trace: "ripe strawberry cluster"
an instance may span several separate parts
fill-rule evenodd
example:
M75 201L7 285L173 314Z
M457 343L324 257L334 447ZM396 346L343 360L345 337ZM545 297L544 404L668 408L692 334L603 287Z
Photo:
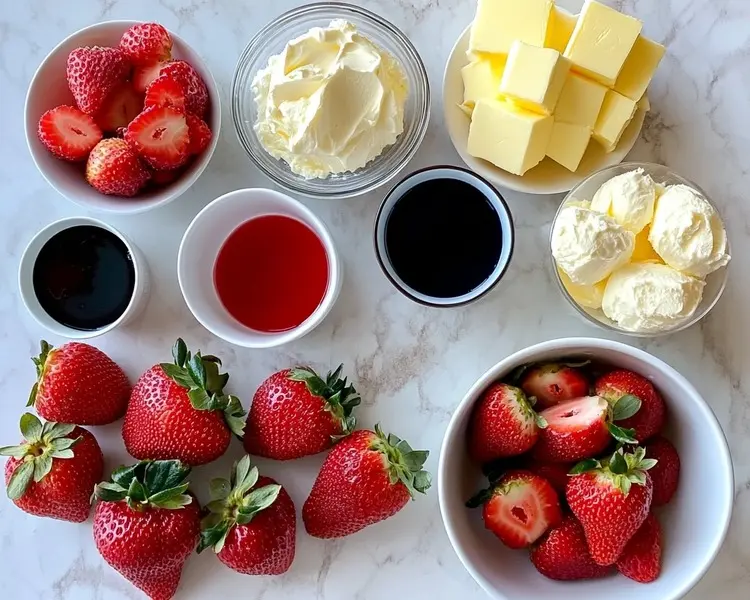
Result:
M507 546L514 549L530 548L530 560L544 576L557 580L576 580L603 577L614 570L642 584L654 581L661 572L661 527L652 509L669 504L678 486L680 463L676 448L660 434L667 418L664 399L647 379L629 370L600 368L587 362L525 365L512 373L507 382L492 384L478 400L469 424L468 453L489 479L489 485L466 503L471 508L482 506L484 525Z
M230 375L221 372L221 361L214 356L191 353L181 339L172 349L173 362L157 364L144 372L132 388L123 370L103 352L87 344L71 342L55 349L43 341L40 356L33 358L38 374L29 402L46 422L27 412L21 419L22 444L0 449L9 458L4 471L8 495L17 506L30 514L83 523L90 514L92 491L96 500L92 533L98 550L108 563L152 599L167 600L176 592L185 561L192 552L212 548L222 563L239 572L254 575L280 575L289 569L295 556L296 512L292 499L279 482L260 475L249 454L279 460L290 460L330 450L301 511L306 532L317 538L344 537L398 513L415 494L430 488L430 474L422 469L429 452L412 450L407 442L376 427L372 430L357 430L353 411L361 400L354 387L341 378L342 367L323 378L306 366L275 372L257 389L248 415L237 397L224 392ZM210 500L203 508L189 489L190 468L214 461L226 452L234 435L242 439L247 454L235 463L229 479L213 479L210 484ZM122 435L126 450L139 462L118 468L103 482L103 453L95 437L80 425L105 425L124 417Z
M88 183L103 194L131 197L143 190L149 181L158 187L173 182L192 158L202 153L211 142L212 132L204 119L209 109L208 90L200 75L188 62L171 58L172 40L164 26L154 23L132 25L123 35L118 47L82 47L74 49L68 56L66 76L76 106L60 105L44 113L38 122L38 137L47 149L58 158L73 162L86 161L85 177Z

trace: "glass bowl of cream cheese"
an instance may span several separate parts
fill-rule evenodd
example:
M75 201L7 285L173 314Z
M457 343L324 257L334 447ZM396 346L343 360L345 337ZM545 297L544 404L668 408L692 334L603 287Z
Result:
M726 286L731 250L724 222L717 208L702 189L663 165L631 162L609 167L594 173L569 192L559 208L552 224L550 242L553 272L563 295L578 312L589 321L610 331L638 337L655 337L683 330L700 321L718 302Z
M275 183L294 193L321 198L343 198L367 193L391 180L415 155L426 133L430 111L430 89L426 69L417 51L406 35L386 20L363 8L339 2L326 2L306 5L285 13L262 29L249 43L239 59L232 85L232 114L239 141L254 164Z

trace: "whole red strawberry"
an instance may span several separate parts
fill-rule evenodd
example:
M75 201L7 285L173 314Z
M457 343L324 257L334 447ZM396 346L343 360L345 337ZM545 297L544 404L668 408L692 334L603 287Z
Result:
M658 436L651 439L645 447L647 458L655 459L658 463L649 471L653 484L653 496L652 505L656 507L668 504L676 492L679 483L680 471L680 459L675 447L664 437Z
M89 156L86 168L86 179L90 185L102 194L130 197L135 196L143 187L151 176L128 143L118 138L107 138L98 143Z
M122 432L126 449L134 457L140 459L176 459L193 466L209 463L223 455L229 445L232 433L242 436L245 413L237 397L222 393L230 376L219 372L220 360L213 356L191 355L182 339L178 339L173 349L174 364L164 363L154 366L143 374L134 387L128 405Z
M91 151L102 138L102 131L93 118L74 107L63 105L49 110L43 114L38 123L38 136L40 140L49 151L58 158L72 162L85 161Z
M207 507L211 513L202 520L201 540L198 549L199 553L209 547L213 548L221 562L240 573L255 575L278 575L287 571L293 562L295 551L296 521L295 507L288 493L270 477L259 477L257 468L251 465L250 457L246 456L234 464L231 480L215 479L211 482L211 501Z
M543 410L564 401L579 398L588 395L590 385L588 379L578 368L562 363L548 363L531 367L523 376L520 386L529 397L536 397L536 410Z
M172 40L168 30L158 23L140 23L132 26L123 34L118 47L133 64L142 65L152 64L156 62L168 60L171 56Z
M652 502L653 485L647 470L655 465L657 461L645 458L645 450L639 447L632 453L624 453L622 449L617 451L607 460L602 462L591 459L576 465L566 491L566 498L571 509L583 527L590 553L596 563L604 566L614 564L620 556L625 546L647 518Z
M77 48L70 53L67 60L67 81L78 108L91 115L95 115L103 106L107 98L116 86L126 80L130 71L130 65L121 50L114 48L94 46Z
M474 409L469 427L468 440L468 450L472 459L481 464L501 458L516 456L525 453L533 447L539 436L540 422L522 390L516 387L503 383L495 383L483 393Z
M185 105L186 111L192 113L201 118L203 118L208 110L209 102L208 90L203 80L196 70L188 63L182 60L172 60L164 64L160 71L160 76L166 75L178 81L182 84L185 91L186 99Z
M319 453L330 448L334 442L352 432L356 424L352 411L360 402L360 396L352 385L347 385L347 378L341 379L343 365L324 379L308 366L280 371L265 380L255 393L245 428L244 445L247 452L254 455L279 460L288 460Z
M428 451L413 451L407 442L392 434L386 436L377 424L374 431L364 430L356 431L335 445L325 460L302 510L302 516L307 532L315 538L338 538L352 534L368 526L391 517L403 508L416 492L425 493L431 484L430 474L421 468L428 456Z
M195 498L186 493L189 484L185 481L191 469L177 460L164 461L144 461L131 466L118 468L112 474L111 481L96 485L95 494L97 499L93 527L93 535L97 549L106 562L153 600L168 600L173 597L178 587L184 563L196 548L200 533L200 508Z
M90 511L90 497L94 484L101 479L103 470L103 457L99 444L91 433L74 425L51 422L43 423L31 413L25 413L20 419L20 428L25 441L21 445L0 448L0 455L9 456L5 469L5 479L8 496L21 510L34 515L81 523L87 519Z
M540 542L531 549L530 556L531 561L541 574L553 580L567 581L598 578L607 575L610 571L609 567L597 565L590 556L583 529L578 521L572 515L566 515L558 526L552 528Z
M40 356L32 358L37 370L37 381L34 385L27 405L35 407L38 414L45 419L62 423L72 423L80 425L104 425L119 419L125 412L131 388L126 375L119 366L100 350L90 345L76 342L69 342L57 349L42 340Z
M607 423L610 408L604 399L595 396L591 396L562 402L541 412L540 416L546 423L546 427L540 431L539 440L532 453L535 459L542 462L571 462L594 456L602 452L610 442L611 438Z
M650 583L657 579L661 571L661 527L654 514L650 514L640 528L627 544L616 564L620 573L629 578L640 583Z
M485 527L491 531L509 548L518 549L527 547L538 539L551 527L558 525L562 518L561 508L557 494L549 482L543 478L528 471L519 470L508 472L486 490L482 491L467 502L467 507L473 508L483 504L483 518Z
M595 383L596 394L605 398L613 406L624 398L630 399L634 398L640 401L640 408L635 414L619 423L622 428L633 429L635 438L638 442L643 443L661 431L665 422L666 414L665 404L661 396L647 379L631 371L625 370L615 370L599 378Z

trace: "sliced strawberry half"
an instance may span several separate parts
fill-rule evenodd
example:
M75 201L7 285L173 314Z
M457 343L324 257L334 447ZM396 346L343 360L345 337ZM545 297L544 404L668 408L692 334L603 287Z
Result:
M582 371L574 367L559 363L549 363L533 367L524 375L520 386L528 396L535 397L537 401L536 406L537 410L543 410L564 401L578 398L589 395L590 383Z
M182 166L189 157L189 130L184 113L171 107L151 107L146 109L133 120L128 127L125 134L125 140L135 148L139 156L153 168L159 170L168 170Z
M101 108L96 114L94 118L103 131L114 133L121 127L125 127L143 110L143 95L137 92L132 86L130 82L123 82L116 87L109 95Z
M185 107L185 92L182 84L173 78L167 75L161 75L152 81L147 87L144 104L145 108L156 106L158 107L169 106L183 111Z
M189 132L190 140L189 153L193 155L201 154L207 148L211 141L212 133L208 125L200 118L188 112L186 116Z
M542 411L540 415L548 425L540 431L539 439L531 455L537 460L544 462L572 462L595 456L604 450L611 440L608 424L609 406L606 400L597 396L589 396L567 401Z
M58 158L74 162L85 160L91 151L103 137L102 131L92 117L72 106L62 105L45 112L40 119L38 125L38 137L47 149Z
M159 77L161 69L166 63L164 62L157 62L155 63L136 66L133 73L132 82L135 90L144 94L147 88L155 79Z
M556 492L546 480L528 471L509 471L488 490L481 493L467 503L470 508L483 503L483 516L485 527L491 531L508 547L518 549L527 547L538 539L551 527L558 525L563 520L559 500Z

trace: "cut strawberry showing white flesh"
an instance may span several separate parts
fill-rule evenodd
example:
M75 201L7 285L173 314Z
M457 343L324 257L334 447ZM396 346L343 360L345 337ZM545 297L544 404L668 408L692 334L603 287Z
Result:
M141 158L153 168L159 170L167 170L177 168L183 165L189 159L189 130L184 112L170 107L151 107L146 109L133 120L128 127L125 134L125 140L134 147Z
M137 92L129 82L124 82L117 87L107 96L101 109L96 114L94 118L103 131L115 133L118 128L127 126L141 111L143 107L143 95Z
M609 406L606 400L597 396L588 396L558 404L541 412L540 416L547 422L547 427L541 430L539 439L532 452L534 458L540 461L557 462L571 462L595 456L604 450L612 439L608 427Z
M132 79L134 90L144 94L149 84L159 77L161 69L166 63L164 62L157 62L152 64L135 66Z
M535 406L537 410L543 410L564 401L578 398L588 395L590 384L583 372L576 368L560 363L548 363L531 368L524 376L520 386L529 397L535 397L537 401Z
M185 107L185 92L181 83L169 76L165 75L161 75L152 81L147 87L144 105L147 108L153 106L170 106L183 111Z
M509 472L489 489L476 498L480 501L484 499L483 516L485 526L490 530L507 546L514 549L525 548L537 540L551 527L558 525L563 520L557 493L545 479L527 471L518 470Z
M45 112L40 119L38 126L38 136L40 140L49 151L57 157L69 161L83 161L102 138L102 131L93 118L72 106L62 105Z

